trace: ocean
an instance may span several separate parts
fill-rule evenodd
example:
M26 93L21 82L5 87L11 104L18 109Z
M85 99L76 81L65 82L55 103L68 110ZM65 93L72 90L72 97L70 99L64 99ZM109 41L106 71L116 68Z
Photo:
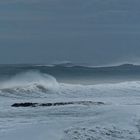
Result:
M37 124L52 124L53 127L57 128L58 124L61 124L62 134L60 139L63 140L96 140L94 139L103 140L118 140L122 139L127 140L139 140L140 136L140 114L139 110L140 100L140 66L136 65L126 64L118 66L99 67L83 66L71 64L59 64L57 65L0 65L0 138L4 138L3 134L6 134L14 130L23 126ZM14 106L15 103L19 106ZM58 130L51 130L56 131L56 135Z

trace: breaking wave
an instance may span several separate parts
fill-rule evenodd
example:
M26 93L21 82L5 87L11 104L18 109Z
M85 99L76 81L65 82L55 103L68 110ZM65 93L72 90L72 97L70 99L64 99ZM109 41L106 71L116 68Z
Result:
M120 97L127 96L140 96L140 81L136 81L116 83L109 84L109 83L93 85L78 85L62 83L58 83L54 77L50 75L36 71L26 71L28 72L21 73L14 76L7 80L5 80L0 82L0 94L1 96L12 97L23 97L21 98L27 97L36 98L41 97L45 98L52 97L52 98L59 97L80 98L85 98L104 97L117 97L122 96Z
M6 96L25 96L34 96L36 95L37 97L41 95L40 94L44 93L44 97L46 93L55 93L57 90L59 86L59 85L54 77L50 75L43 73L42 73L38 71L29 71L27 72L26 72L18 74L7 80L3 81L0 82L0 89L1 95Z
M60 89L59 87L60 92L65 94L65 96L78 98L82 97L83 98L87 98L104 97L120 97L131 96L129 97L136 96L140 96L140 81L132 81L130 82L113 83L98 84L96 85L79 85L65 84L61 84Z

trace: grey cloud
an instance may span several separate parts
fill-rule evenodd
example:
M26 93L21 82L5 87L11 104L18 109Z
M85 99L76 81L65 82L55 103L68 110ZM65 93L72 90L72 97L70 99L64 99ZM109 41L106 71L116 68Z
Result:
M50 63L56 61L63 61L67 60L78 63L89 63L92 65L101 65L117 63L124 62L137 62L138 64L140 53L140 17L139 19L140 12L139 8L140 4L140 0L87 0L89 1L81 0L12 0L14 1L6 0L2 0L0 3L0 63Z

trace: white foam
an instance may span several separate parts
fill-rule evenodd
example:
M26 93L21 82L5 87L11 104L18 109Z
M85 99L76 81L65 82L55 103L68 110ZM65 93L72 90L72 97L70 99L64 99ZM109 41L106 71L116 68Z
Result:
M41 73L37 71L29 71L22 73L18 74L11 78L0 83L0 89L2 94L4 92L9 93L18 94L25 93L23 94L33 93L44 92L51 91L56 92L59 86L58 82L56 80L53 76L47 74Z
M76 97L107 97L113 97L134 96L140 96L140 81L134 81L132 82L128 82L116 83L108 84L110 83L105 84L91 85L80 85L64 84L60 84L60 92L67 95L67 96Z

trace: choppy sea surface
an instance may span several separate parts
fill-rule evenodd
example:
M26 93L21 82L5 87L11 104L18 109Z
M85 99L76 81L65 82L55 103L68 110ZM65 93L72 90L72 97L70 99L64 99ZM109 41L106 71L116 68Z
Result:
M127 64L118 66L102 67L92 67L73 65L72 64L66 65L51 65L50 66L44 65L0 65L0 135L4 132L8 132L18 127L22 127L22 125L40 123L46 123L55 122L54 125L58 122L68 123L70 125L62 127L63 134L61 140L82 140L89 139L93 140L97 139L102 140L139 140L140 138L140 66ZM45 103L64 103L73 102L73 104L49 106L23 107L12 107L13 104L18 103L27 103L27 102L40 104ZM80 105L79 102L83 102Z

